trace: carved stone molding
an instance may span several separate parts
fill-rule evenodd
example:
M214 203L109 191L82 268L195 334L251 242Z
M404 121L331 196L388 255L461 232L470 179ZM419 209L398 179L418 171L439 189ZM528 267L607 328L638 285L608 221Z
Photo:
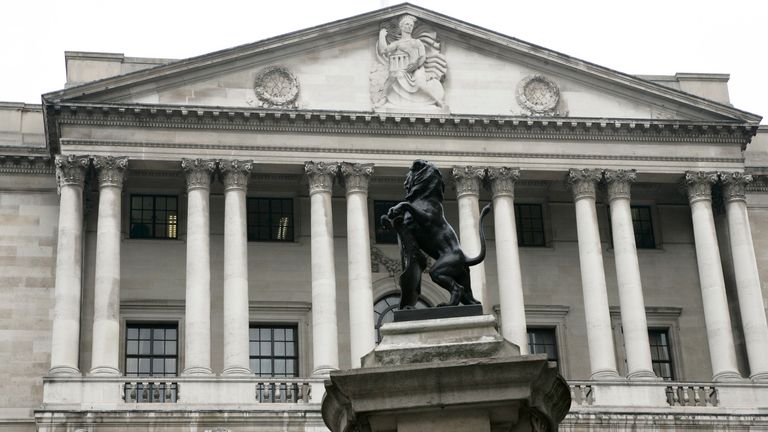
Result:
M686 187L690 204L700 200L712 200L712 185L717 182L718 176L716 172L694 171L686 172L683 180Z
M387 256L385 253L375 246L371 246L371 260L372 272L376 273L380 271L380 265L384 267L388 273L390 277L394 277L401 272L401 264L399 260Z
M338 170L338 163L318 162L309 161L305 163L305 173L309 181L309 190L311 195L317 192L332 192L333 180L337 174Z
M535 74L527 77L520 81L517 87L516 98L524 114L535 116L558 116L557 106L560 100L560 93L558 85L550 79L540 74Z
M723 185L723 197L725 202L738 201L746 201L746 186L753 181L753 176L739 172L721 172L719 175Z
M374 163L358 163L342 162L340 165L340 169L343 176L347 193L360 192L367 194L370 178L374 172Z
M486 177L486 168L482 167L466 166L455 166L452 170L452 177L456 185L457 197L460 197L467 194L475 195L479 195L481 181Z
M295 75L286 67L282 66L270 66L260 71L255 78L254 89L255 94L259 101L261 106L265 108L296 108L296 101L299 95L299 82Z
M749 192L768 192L768 175L756 175L752 174L753 179L754 181L746 186L746 190Z
M570 169L567 178L567 184L571 190L574 196L574 201L584 198L596 199L596 185L602 178L602 170L598 169Z
M116 187L122 189L124 180L126 176L128 161L128 157L98 156L93 156L93 163L94 167L97 171L98 180L100 187Z
M609 201L619 198L630 199L631 195L630 191L632 183L636 182L636 170L626 170L620 169L618 170L605 170L604 175L605 181L607 185L607 189Z
M54 163L49 157L35 156L12 156L0 155L0 174L12 174L35 175L49 175L54 173Z
M492 193L494 197L499 196L514 196L514 190L515 184L519 178L520 172L519 168L501 167L489 167L487 170L487 177L490 182Z
M87 156L65 155L56 155L55 161L56 173L56 178L59 190L64 186L74 186L83 187L85 180L85 175L91 159Z
M187 190L191 190L199 188L210 188L212 173L216 170L217 160L213 159L188 159L184 158L181 163L182 168L185 172L186 176Z
M220 170L222 174L225 190L234 189L241 189L246 191L250 174L252 169L253 162L249 160L224 160L219 162Z

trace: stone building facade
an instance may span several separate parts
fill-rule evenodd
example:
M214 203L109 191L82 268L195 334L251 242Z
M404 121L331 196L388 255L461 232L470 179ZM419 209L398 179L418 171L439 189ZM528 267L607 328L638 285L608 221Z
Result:
M441 167L446 182L446 214L469 255L479 250L479 208L490 201L495 209L486 220L488 259L472 269L472 286L487 313L497 315L501 334L527 352L546 352L572 386L573 404L561 430L764 430L768 428L768 332L764 299L768 289L768 131L759 125L761 117L730 106L726 75L632 76L589 63L414 6L405 4L186 60L132 58L104 53L67 53L67 88L43 95L43 105L0 103L0 422L0 428L11 430L113 430L140 427L161 430L325 431L319 408L325 375L337 368L355 368L377 342L377 329L397 303L398 247L376 221L383 210L402 197L402 181L413 159L426 158ZM435 305L446 300L446 292L426 277L420 304Z

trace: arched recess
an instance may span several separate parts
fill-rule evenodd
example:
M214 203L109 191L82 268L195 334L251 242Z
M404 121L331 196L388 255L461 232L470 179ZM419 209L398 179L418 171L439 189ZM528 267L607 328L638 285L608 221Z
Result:
M376 344L382 339L379 330L382 324L392 321L394 308L395 310L399 304L400 292L393 277L384 277L373 283L374 299L374 324L376 331ZM422 290L420 298L416 306L417 309L430 307L448 300L448 293L441 293L442 289L431 283L422 280Z

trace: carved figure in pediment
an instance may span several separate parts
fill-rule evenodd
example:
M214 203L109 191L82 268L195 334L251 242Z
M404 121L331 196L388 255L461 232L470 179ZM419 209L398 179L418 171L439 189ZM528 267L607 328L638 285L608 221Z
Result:
M375 110L386 110L448 112L443 85L443 81L447 71L446 57L440 51L441 46L435 31L423 24L417 24L417 19L410 15L402 15L396 23L388 22L381 28L376 49L377 60L370 75L371 97Z

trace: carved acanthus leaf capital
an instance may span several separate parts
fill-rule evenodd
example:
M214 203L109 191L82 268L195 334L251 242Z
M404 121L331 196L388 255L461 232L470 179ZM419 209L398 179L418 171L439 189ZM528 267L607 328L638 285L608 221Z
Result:
M683 180L687 190L689 201L690 204L700 200L712 200L712 185L717 182L718 176L716 172L692 171L686 172Z
M739 172L720 172L720 178L723 184L723 197L726 202L735 201L746 201L746 186L753 181L753 176Z
M309 181L309 189L310 195L317 192L332 192L333 181L338 171L338 163L318 162L309 161L305 163L305 172Z
M602 178L602 170L598 169L570 169L567 178L567 183L574 196L574 200L576 201L583 198L596 198L596 185Z
M212 174L215 170L218 161L214 159L188 159L184 158L181 163L182 167L186 175L187 191L199 188L210 188Z
M57 155L55 159L56 174L57 184L59 189L64 186L76 186L83 187L85 179L86 170L90 162L90 158L87 156L65 155Z
M482 167L464 166L457 166L452 168L452 177L456 185L457 193L457 197L460 197L466 194L479 195L480 185L481 181L485 178L486 173L486 169Z
M93 156L93 163L94 167L97 171L98 180L100 187L113 187L122 188L126 173L128 161L128 157L98 156Z
M630 199L630 194L631 186L636 180L636 169L628 170L621 169L617 170L604 170L604 177L606 182L609 201L619 198Z
M374 173L374 164L370 163L358 163L342 162L340 165L340 169L344 179L344 183L346 187L347 193L358 192L367 193L371 175Z
M232 189L238 189L247 190L248 181L252 169L253 161L249 160L226 160L219 163L223 179L225 190Z
M489 180L493 196L514 196L514 186L520 175L520 171L518 168L504 167L489 167L487 170L487 176Z

